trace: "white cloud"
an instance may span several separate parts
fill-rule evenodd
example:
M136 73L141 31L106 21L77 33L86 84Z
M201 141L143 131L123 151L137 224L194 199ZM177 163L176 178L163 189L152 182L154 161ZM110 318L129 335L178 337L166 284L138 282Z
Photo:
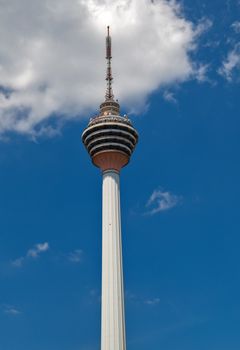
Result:
M209 19L205 17L202 17L199 21L199 22L196 28L196 32L199 36L200 35L205 32L209 30L213 25L213 22Z
M152 306L158 305L160 303L160 299L158 298L152 298L154 299L149 299L145 301L145 304Z
M74 250L75 251L69 253L68 256L68 260L73 263L78 263L82 261L83 255L83 251L79 249L78 249Z
M21 311L16 308L16 307L8 305L4 305L4 313L12 316L16 316L21 314Z
M220 75L221 75L229 81L232 81L233 79L233 74L235 70L240 68L240 44L236 44L234 48L228 53L227 57L223 62L221 67L218 71Z
M18 258L13 261L12 260L12 265L16 267L21 267L24 261L24 257L19 257L21 258Z
M165 90L163 94L163 98L168 102L175 104L177 104L177 99L175 97L173 92L166 90Z
M231 26L233 29L237 34L240 33L240 21L235 21Z
M125 296L127 301L133 302L137 304L145 304L150 306L154 306L159 304L160 303L160 299L159 297L149 298L143 297L131 292L132 291L126 290Z
M12 266L17 267L22 267L23 264L25 260L29 258L34 259L38 258L40 254L41 254L49 250L50 249L48 241L43 243L41 243L35 244L35 246L27 251L26 255L16 259L15 260L11 262Z
M38 258L40 254L47 251L48 249L49 251L49 243L47 242L43 243L40 243L35 245L34 248L29 249L27 253L27 256L30 257L34 258Z
M169 210L179 204L181 197L175 195L167 191L158 190L154 190L148 201L146 205L147 208L152 208L146 213L152 215L153 215L163 211Z
M203 64L201 65L200 65L197 72L196 73L196 78L199 83L201 83L209 81L209 77L208 79L207 75L209 67L209 64Z
M197 37L210 25L208 21L202 21L198 28L185 18L179 3L173 0L120 0L116 1L106 0L43 0L35 2L31 0L13 0L1 3L0 22L0 133L11 131L34 136L45 134L51 136L59 132L60 125L72 118L89 117L103 99L105 86L104 79L104 38L106 25L111 24L114 57L113 66L115 81L114 89L116 97L131 111L142 108L149 94L160 86L189 79L197 72L196 64L191 61L190 54L196 47Z

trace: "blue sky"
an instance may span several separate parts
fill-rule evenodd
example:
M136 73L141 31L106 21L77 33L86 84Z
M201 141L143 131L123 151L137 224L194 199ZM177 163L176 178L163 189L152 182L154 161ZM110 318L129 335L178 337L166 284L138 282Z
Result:
M239 203L240 191L239 136L240 122L239 61L233 66L223 64L229 62L231 53L238 57L240 27L238 31L240 5L238 1L213 1L183 0L181 13L184 19L195 24L204 23L205 29L196 41L197 49L188 53L192 63L206 68L202 74L170 82L155 89L149 87L147 106L143 107L140 114L131 118L140 135L139 142L130 164L121 172L122 223L125 284L127 341L129 349L198 350L236 350L240 348L240 312ZM80 117L61 124L61 132L40 136L32 131L20 132L18 127L2 132L0 150L0 350L99 350L100 336L101 225L101 176L99 170L93 167L79 137L91 112L85 118ZM56 124L57 114L43 123L46 129ZM97 112L98 105L94 100L85 108ZM104 65L102 71L102 96L104 96ZM113 88L118 89L117 76ZM134 102L137 96L132 92ZM2 90L7 87L2 82Z

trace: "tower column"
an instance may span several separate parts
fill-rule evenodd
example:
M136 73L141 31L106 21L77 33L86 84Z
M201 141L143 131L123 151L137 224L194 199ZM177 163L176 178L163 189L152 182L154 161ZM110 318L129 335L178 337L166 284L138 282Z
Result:
M117 100L114 99L112 88L112 76L111 61L112 57L111 48L111 38L108 26L107 30L106 45L107 73L106 77L107 83L105 101L101 103L99 115L91 119L82 134L82 140L89 154L94 165L101 169L103 176L102 199L102 270L101 331L101 350L126 350L125 327L124 302L123 271L122 260L121 225L120 200L120 179L119 174L121 169L129 163L132 154L138 141L138 134L127 115L120 116L120 106Z
M120 200L120 179L118 171L112 169L103 171L102 204L102 301L101 316L102 320L101 325L101 350L126 350L125 331L124 298L123 277L122 255L121 236L121 223Z

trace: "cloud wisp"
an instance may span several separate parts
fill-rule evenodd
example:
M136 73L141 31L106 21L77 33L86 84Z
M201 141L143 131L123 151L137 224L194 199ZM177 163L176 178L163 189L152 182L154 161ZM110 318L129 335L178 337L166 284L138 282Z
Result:
M239 43L234 46L234 47L228 54L226 59L223 61L222 65L218 71L219 74L221 75L230 82L233 80L234 76L234 72L235 72L240 70L240 45Z
M35 245L34 248L29 249L27 253L27 257L38 258L40 254L47 251L48 249L49 251L49 243L47 242L43 243L40 243Z
M70 252L67 256L69 262L74 263L78 263L82 262L83 256L83 251L80 249L75 249L74 251Z
M34 247L28 250L25 256L20 257L16 259L11 262L12 266L17 267L22 267L23 263L28 259L37 259L43 253L47 252L50 248L48 241L43 243L39 243L34 245Z
M179 204L181 200L181 197L175 195L168 191L164 191L160 189L155 189L147 202L146 207L148 211L145 213L149 215L154 215L161 212L169 210L173 208Z
M232 23L231 27L232 27L235 32L235 33L239 34L240 32L240 21L234 21L236 22Z
M161 300L160 299L159 297L149 298L140 296L131 292L128 290L127 289L125 295L127 300L134 303L143 305L144 304L150 306L155 306L159 305Z
M149 299L145 301L145 304L152 306L155 306L159 304L160 302L160 298L152 298L154 299Z
M23 313L16 307L12 305L7 305L3 304L2 307L3 312L8 315L13 316L17 316Z
M177 99L175 97L173 92L166 90L165 92L164 90L163 97L166 101L170 103L177 104Z
M121 0L117 1L101 0L57 0L42 0L32 5L32 0L13 0L1 4L0 22L0 136L10 131L35 137L42 135L52 136L58 133L63 123L72 118L81 118L92 113L103 99L105 86L104 38L106 26L111 24L114 57L113 66L115 82L114 91L121 104L133 112L139 111L144 107L149 94L161 86L184 81L194 76L198 69L190 54L196 49L198 37L208 24L195 25L185 18L181 5L176 1Z

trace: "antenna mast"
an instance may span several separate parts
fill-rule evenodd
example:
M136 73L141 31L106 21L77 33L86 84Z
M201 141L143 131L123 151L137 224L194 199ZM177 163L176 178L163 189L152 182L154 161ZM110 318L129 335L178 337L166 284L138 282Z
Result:
M106 77L107 85L106 94L105 96L106 100L113 100L114 98L112 87L112 81L113 79L112 74L111 61L112 57L111 48L111 39L110 32L110 28L108 25L107 29L106 46L106 52L107 68L107 72Z

